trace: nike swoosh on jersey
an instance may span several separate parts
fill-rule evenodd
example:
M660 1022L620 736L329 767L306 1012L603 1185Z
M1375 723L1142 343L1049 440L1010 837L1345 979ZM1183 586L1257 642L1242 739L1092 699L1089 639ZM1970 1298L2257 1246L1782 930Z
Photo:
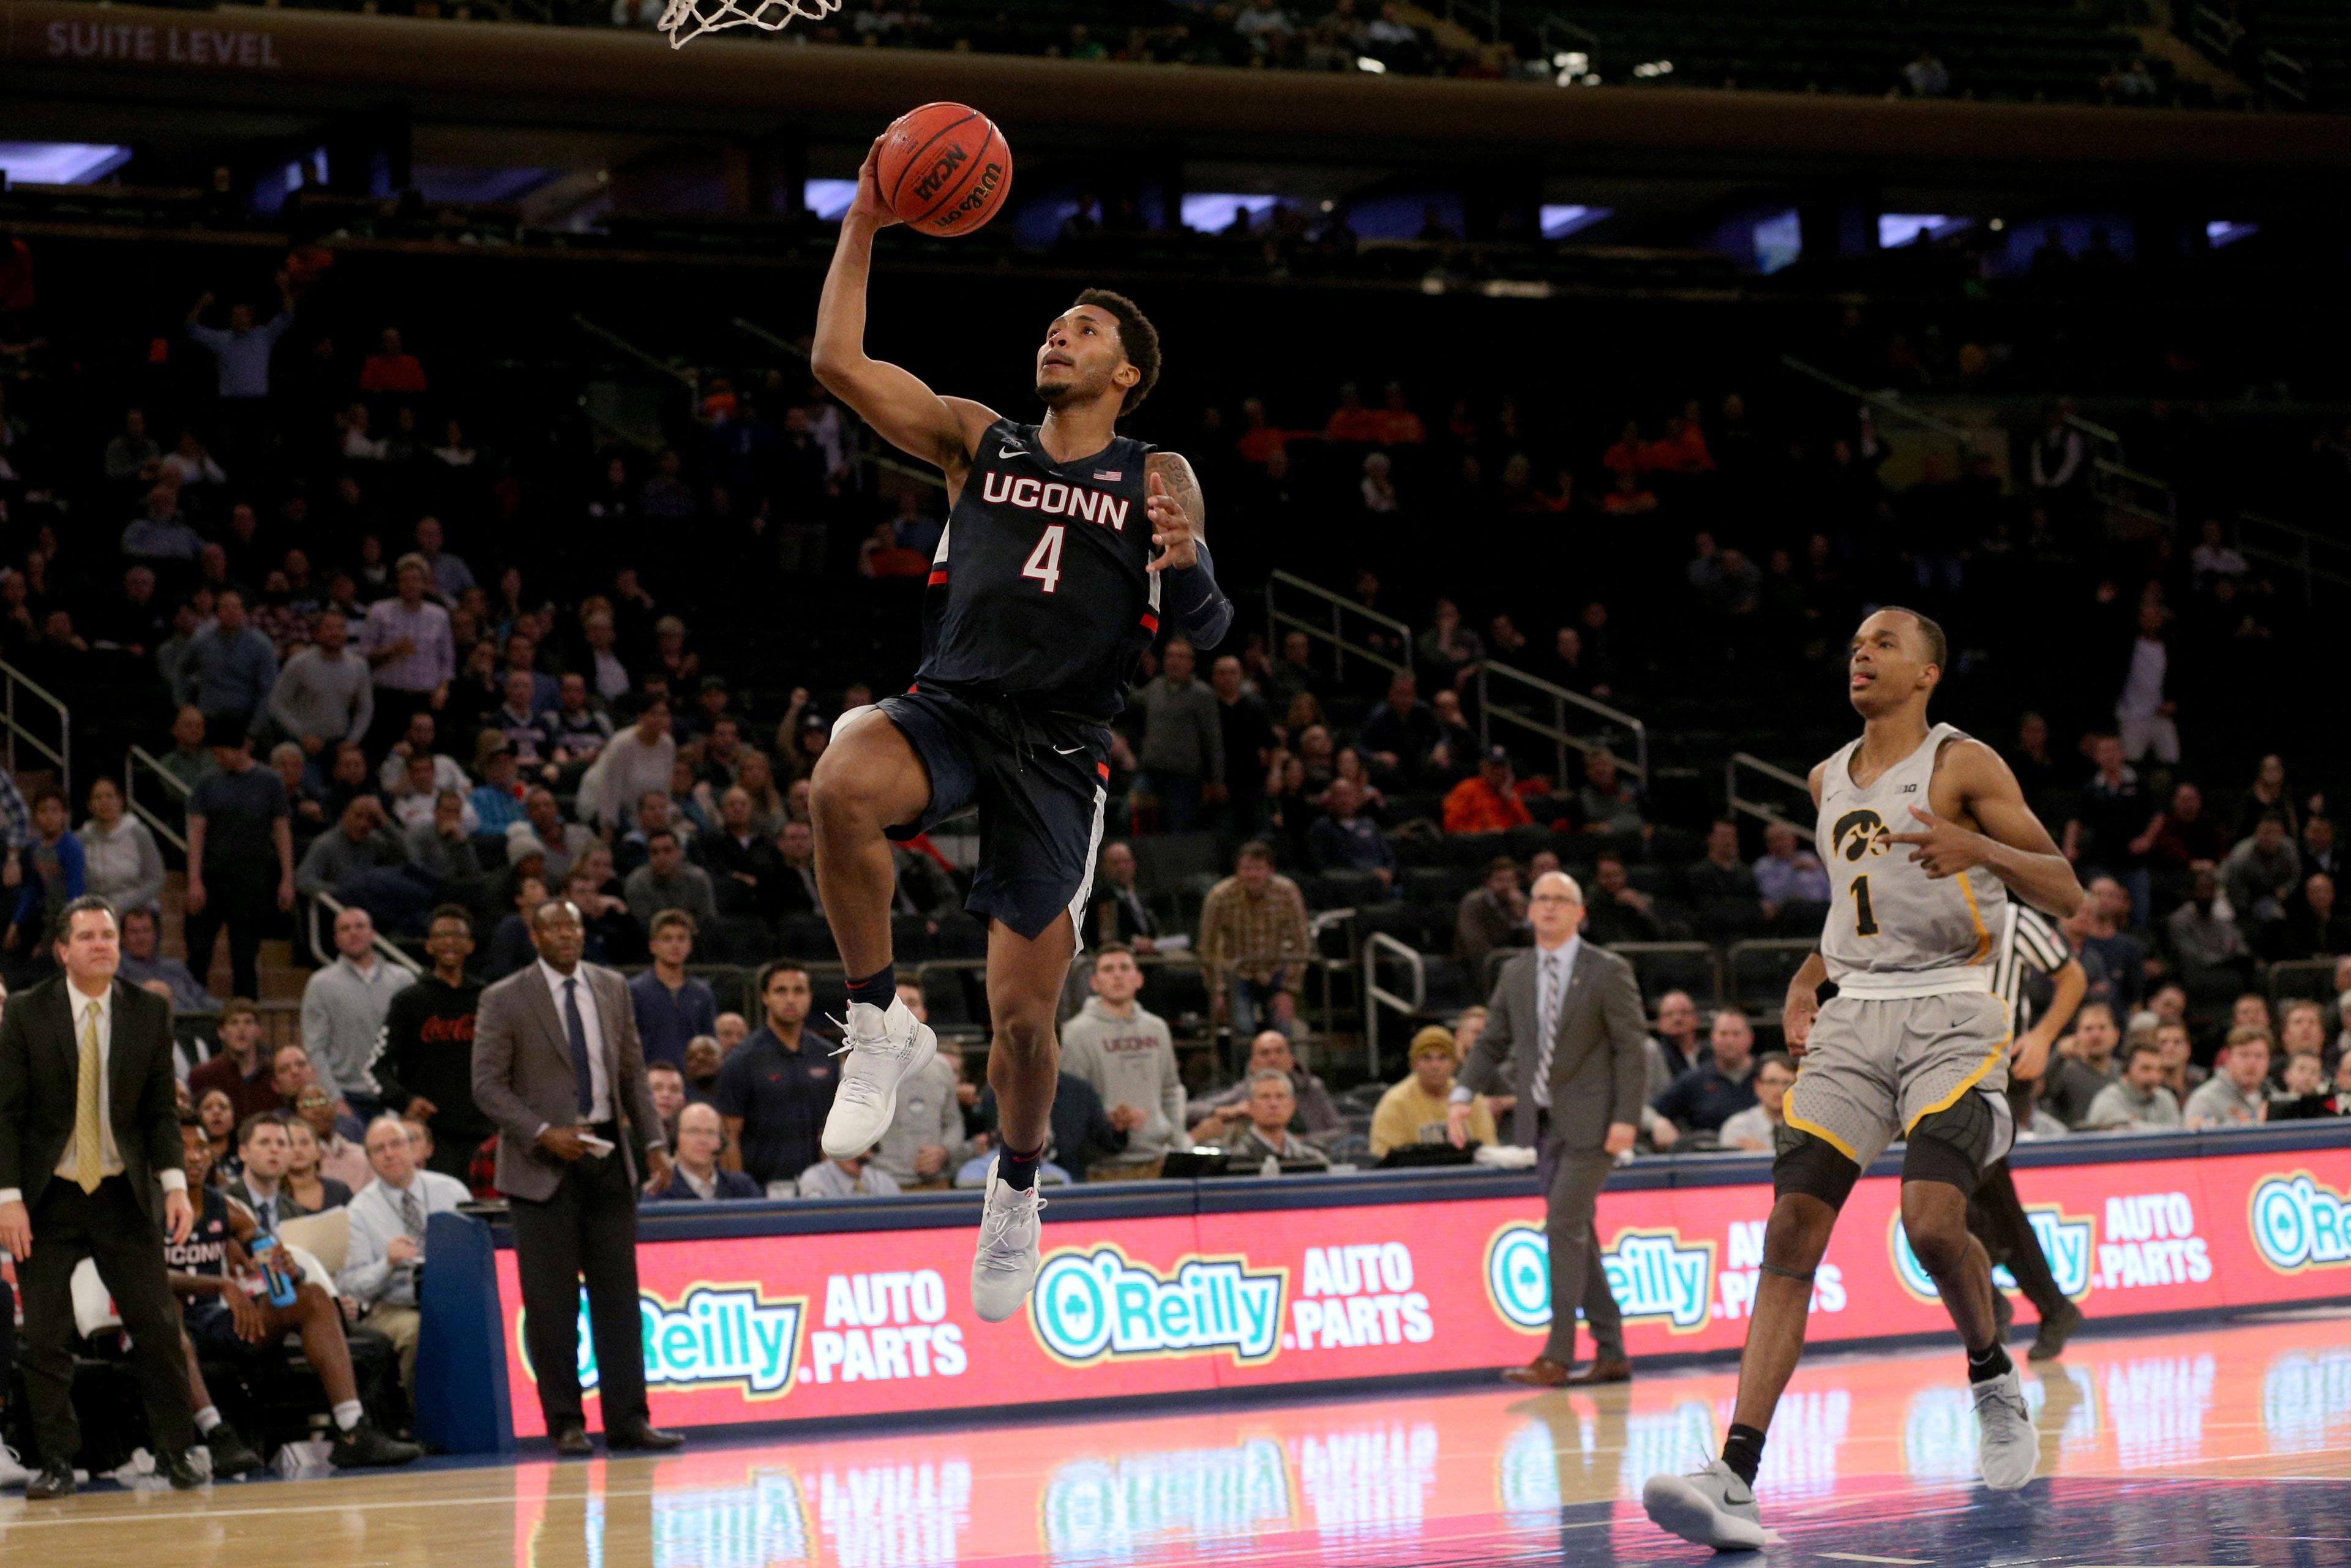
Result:
M1053 747L1057 754L1067 756L1081 754L1086 748L1081 746L1069 748Z

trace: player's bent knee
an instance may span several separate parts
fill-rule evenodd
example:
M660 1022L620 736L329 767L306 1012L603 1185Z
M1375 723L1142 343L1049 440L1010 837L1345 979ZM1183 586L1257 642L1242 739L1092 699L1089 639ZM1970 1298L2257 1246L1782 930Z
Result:
M1831 1220L1843 1207L1860 1174L1859 1166L1834 1145L1813 1134L1782 1127L1772 1172L1775 1198L1802 1194L1826 1205ZM1781 1211L1775 1207L1775 1222Z

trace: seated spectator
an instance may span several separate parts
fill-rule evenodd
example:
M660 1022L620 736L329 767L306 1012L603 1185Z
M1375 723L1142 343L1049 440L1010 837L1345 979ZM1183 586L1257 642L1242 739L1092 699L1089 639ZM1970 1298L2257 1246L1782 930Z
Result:
M373 721L373 683L366 659L348 647L348 621L340 612L323 609L311 622L309 645L294 653L278 671L266 700L267 716L281 735L299 744L307 758L318 758L340 740L363 741Z
M579 783L575 808L581 821L618 829L646 790L668 789L675 768L677 745L671 732L671 708L666 696L650 695L639 706L634 725L616 735L602 747Z
M646 1202L666 1202L757 1199L766 1196L764 1188L747 1174L722 1167L718 1163L726 1141L721 1116L711 1104L684 1104L677 1112L674 1142L677 1156L672 1163L668 1183L648 1195ZM676 1078L674 1068L666 1076Z
M2135 1040L2124 1054L2123 1076L2100 1089L2091 1102L2080 1127L2082 1131L2158 1131L2177 1129L2182 1125L2181 1111L2170 1090L2164 1085L2163 1047L2154 1040Z
M377 349L363 361L358 383L360 391L370 394L421 394L428 390L425 373L419 359L404 350L400 331L392 326L382 329Z
M1576 792L1577 810L1585 831L1648 834L1651 829L1643 818L1641 793L1629 780L1622 778L1617 759L1604 749L1587 752L1583 759L1584 782Z
M2257 1027L2240 1025L2231 1029L2212 1076L2190 1095L2183 1111L2185 1124L2189 1131L2257 1124L2267 1121L2269 1109L2266 1082L2272 1042L2267 1031Z
M1264 1026L1292 1035L1300 1031L1295 1007L1304 960L1313 952L1302 895L1294 881L1274 873L1270 847L1260 841L1250 841L1238 851L1235 873L1216 883L1202 904L1199 930L1199 955L1215 1019L1229 1019L1235 1033L1254 1035Z
M2231 910L2220 903L2216 868L2201 862L2194 869L2189 895L2165 921L2168 946L2181 965L2182 977L2192 989L2201 985L2205 989L2233 980L2241 984L2250 971L2251 953Z
M754 987L763 1008L763 1026L724 1059L716 1082L714 1102L721 1113L727 1144L724 1157L727 1169L743 1171L766 1188L796 1182L801 1174L822 1159L819 1138L839 1081L826 1040L805 1030L812 998L808 972L796 962L778 959L760 967Z
M2302 881L2299 852L2290 838L2283 814L2274 811L2264 813L2252 835L2239 841L2219 865L2219 877L2241 929L2257 933L2256 946L2271 928L2283 926L2287 918L2287 903Z
M2325 1071L2322 1061L2314 1055L2297 1055L2287 1058L2282 1086L2270 1097L2269 1120L2273 1122L2311 1119L2337 1114L2333 1102L2328 1095Z
M389 1437L366 1418L336 1298L319 1285L297 1279L293 1304L280 1307L261 1289L251 1249L274 1229L207 1180L212 1151L201 1127L183 1115L182 1135L191 1199L198 1208L193 1228L185 1241L163 1243L168 1284L183 1303L183 1339L197 1433L209 1452L217 1479L246 1474L262 1468L262 1459L223 1418L202 1376L200 1356L248 1368L276 1354L288 1334L299 1334L304 1355L323 1384L335 1429L329 1460L338 1469L402 1466L422 1456L421 1447ZM270 1266L294 1272L293 1260L280 1249Z
M159 483L145 494L142 515L125 526L117 543L121 554L134 561L150 564L160 572L166 572L176 562L181 571L200 555L204 542L202 536L181 516L179 486L174 483Z
M1415 651L1420 674L1435 688L1459 691L1475 676L1486 655L1479 634L1463 626L1459 609L1450 599L1439 599L1432 612L1432 624L1416 638Z
M221 1008L217 1027L218 1053L193 1068L186 1078L190 1094L197 1099L216 1089L229 1097L240 1124L258 1113L281 1112L284 1103L275 1086L272 1063L259 1047L262 1030L256 1005L247 998L233 998Z
M1103 848L1089 925L1092 940L1097 943L1120 942L1127 944L1134 953L1147 955L1155 952L1160 922L1137 890L1137 864L1132 846L1115 840Z
M648 1062L646 1072L649 1092L660 1120L665 1146L677 1148L679 1114L688 1103L683 1068L667 1061ZM715 1162L723 1141L723 1124L715 1124L719 1137L711 1146L711 1158Z
M235 1133L238 1124L233 1102L225 1091L214 1089L193 1096L193 1113L204 1133L212 1155L212 1173L214 1183L225 1186L236 1176Z
M775 841L753 831L750 794L738 787L730 787L720 796L720 823L717 831L696 835L693 852L711 885L719 911L725 915L770 920L782 911L787 872Z
M534 787L525 795L524 810L528 831L538 841L547 860L543 871L552 883L566 882L575 862L597 839L597 833L583 821L566 820L552 790ZM510 828L507 860L510 866L521 859L516 834L522 830Z
M2288 960L2330 958L2351 951L2351 916L2338 904L2334 876L2317 872L2304 879L2300 897L2290 909L2284 929L2273 946L2275 956Z
M1666 933L1646 895L1632 886L1625 862L1614 853L1600 855L1596 863L1593 895L1586 915L1584 936L1604 946L1627 942L1655 942L1666 939Z
M409 826L404 840L410 864L435 883L440 896L449 896L455 888L480 882L483 873L475 846L477 821L473 817L467 797L453 789L441 789L433 798L431 817Z
M272 1051L273 1084L302 1122L311 1129L319 1155L317 1169L322 1180L333 1181L354 1194L372 1179L369 1158L361 1143L349 1134L353 1131L365 1134L354 1119L338 1112L331 1090L316 1080L305 1049L290 1042Z
M559 676L556 706L538 715L538 725L552 751L551 760L561 767L583 767L594 761L611 738L615 730L609 714L593 701L586 677L575 671ZM609 631L609 617L602 622Z
M1753 1079L1758 1104L1730 1115L1722 1124L1717 1138L1723 1148L1769 1153L1774 1151L1779 1130L1784 1124L1784 1096L1796 1077L1795 1063L1785 1052L1774 1051L1759 1057Z
M2160 1053L2162 1071L2159 1080L2183 1107L2192 1092L2209 1078L2208 1070L2191 1061L2192 1040L2185 1021L2168 1020L2158 1023L2155 1039Z
M290 1140L286 1131L287 1116L273 1109L245 1117L236 1131L236 1172L225 1185L226 1195L248 1210L263 1230L274 1233L285 1220L301 1217L305 1212L281 1186L290 1158Z
M1433 1024L1415 1034L1409 1052L1409 1074L1384 1093L1374 1108L1368 1133L1369 1153L1376 1159L1401 1146L1445 1144L1450 1139L1448 1122L1450 1101L1459 1063L1459 1050L1454 1033ZM1484 1096L1472 1100L1467 1137L1476 1146L1492 1145L1499 1141L1491 1106Z
M800 1172L797 1183L798 1196L806 1198L843 1198L865 1196L896 1196L903 1190L893 1177L872 1164L870 1155L839 1158L828 1157Z
M1091 994L1076 1017L1061 1026L1061 1071L1085 1080L1101 1097L1113 1125L1127 1135L1125 1147L1115 1155L1105 1156L1096 1173L1104 1179L1145 1179L1156 1176L1167 1153L1189 1146L1185 1120L1186 1095L1168 1024L1136 1002L1144 977L1129 948L1111 943L1096 949L1090 977Z
M1399 671L1392 678L1385 699L1367 715L1358 733L1358 750L1376 779L1410 780L1417 776L1435 746L1444 737L1433 707L1419 699L1416 680L1409 671Z
M1322 1081L1298 1061L1289 1038L1270 1029L1254 1037L1247 1069L1240 1081L1201 1105L1196 1102L1188 1113L1195 1124L1192 1135L1196 1143L1216 1141L1201 1134L1213 1122L1236 1123L1248 1117L1251 1078L1268 1070L1282 1072L1290 1080L1294 1116L1304 1136L1321 1143L1344 1134L1347 1125Z
M32 835L14 852L17 894L9 927L0 943L9 952L29 955L37 968L48 968L48 936L67 903L87 893L86 859L81 841L69 831L69 813L62 792L52 786L41 786L32 795Z
M1506 855L1490 860L1482 884L1464 894L1458 906L1455 931L1455 956L1475 979L1482 975L1488 956L1498 948L1524 946L1529 939L1526 894L1521 889L1519 866Z
M161 768L181 784L191 789L206 775L216 768L211 747L206 743L207 725L202 710L185 703L177 708L171 732L174 747L158 759ZM16 788L12 780L2 780L12 793Z
M536 958L536 949L530 939L528 912L535 910L549 898L546 881L540 873L528 873L514 877L509 883L508 910L493 928L485 970L485 981L494 982L526 967ZM536 852L536 839L528 841L535 849L530 860L543 861L543 852Z
M1671 1147L1679 1131L1649 1106L1677 1077L1698 1064L1700 1052L1698 1032L1698 1014L1693 999L1684 991L1667 991L1657 1002L1656 1028L1644 1042L1646 1065L1640 1130L1658 1150Z
M319 1137L308 1123L298 1115L289 1116L287 1123L289 1149L284 1188L307 1214L348 1207L353 1190L343 1181L326 1176L321 1169L323 1153Z
M1212 687L1196 677L1196 653L1187 640L1172 637L1163 648L1160 673L1145 683L1134 698L1143 723L1134 793L1158 802L1166 831L1189 832L1201 826L1201 807L1222 800L1225 773L1223 710Z
M611 875L610 852L601 843L592 845L575 865L561 892L580 911L583 926L584 954L589 961L609 966L637 962L644 956L647 929L631 915L617 879Z
M2192 782L2181 781L2174 787L2168 806L2157 819L2147 857L2151 872L2177 892L2184 892L2192 865L2199 861L2219 862L2231 849L2224 825L2206 808L2200 789Z
M390 1337L400 1354L402 1384L413 1389L420 1315L417 1303L418 1281L426 1261L424 1245L428 1218L472 1201L471 1192L463 1181L417 1167L406 1128L396 1116L379 1116L367 1129L364 1149L375 1178L355 1194L347 1207L351 1220L345 1265L336 1275L337 1293L359 1304L361 1322Z
M1351 779L1334 779L1323 796L1323 813L1308 827L1307 841L1311 862L1317 871L1368 871L1376 875L1383 888L1393 888L1396 865L1395 853L1378 826L1361 814L1362 793ZM1131 851L1126 857L1132 866Z
M2098 1093L2119 1079L2122 1070L2116 1053L2121 1039L2114 1007L2104 1000L2084 1001L2074 1018L2072 1034L2060 1043L2043 1077L2040 1097L2043 1107L2072 1129L2081 1129Z
M2279 1057L2272 1071L2273 1086L2283 1083L2285 1071L2298 1057L2308 1057L2320 1061L2323 1071L2326 1044L2324 1008L2316 1000L2304 998L2286 1001L2281 1010L2281 1028L2278 1039Z
M1123 1150L1126 1134L1113 1126L1100 1098L1085 1081L1064 1071L1058 1078L1044 1158L1039 1166L1039 1182L1068 1184L1084 1181L1094 1159ZM976 1144L985 1151L996 1137L998 1109L992 1086L978 1090L970 1116L977 1128ZM983 1187L995 1163L995 1154L982 1151L956 1172L955 1185L959 1188Z
M465 798L465 804L477 825L476 833L483 838L502 838L509 829L528 821L525 814L525 789L521 782L519 763L516 751L506 737L495 731L483 731L477 737L474 768L482 779Z
M632 915L647 926L664 910L682 912L697 924L716 922L719 915L711 874L699 866L687 863L675 830L662 827L647 837L647 862L630 873L623 883L623 898Z
M1767 823L1764 832L1765 853L1752 863L1752 874L1767 916L1776 916L1792 907L1827 904L1831 894L1827 874L1815 852L1802 847L1793 826L1777 821Z
M413 757L429 758L431 766L425 780L433 789L448 788L468 792L473 784L453 758L436 752L437 724L432 712L421 711L413 716L400 739L393 744L377 769L377 785L387 793L399 789L408 776L408 763Z
M344 890L359 887L377 870L403 868L410 862L407 846L372 795L363 795L350 800L335 829L316 838L306 852L297 873L297 890L307 895L330 894L348 902Z
M159 955L160 925L153 909L133 908L123 911L120 936L121 955L118 973L127 983L142 986L158 979L169 987L175 1013L212 1013L221 1006L195 978L184 960Z
M156 907L165 881L165 868L156 841L145 823L127 812L120 787L110 778L101 777L91 785L88 801L89 815L77 832L84 856L84 883L89 892L106 898L119 912Z
M1445 798L1442 810L1444 830L1449 833L1479 833L1500 831L1531 823L1532 816L1514 787L1514 770L1507 750L1498 745L1482 753L1478 774L1454 786Z
M1682 878L1685 893L1698 911L1701 924L1719 933L1735 933L1751 926L1761 903L1757 876L1740 857L1737 821L1723 817L1710 824L1704 858L1684 869Z
M1682 1132L1718 1132L1731 1116L1758 1103L1754 1084L1753 1030L1742 1010L1724 1007L1714 1013L1709 1036L1710 1053L1676 1080L1651 1103L1651 1108Z
M658 909L646 922L653 965L629 980L629 989L643 1053L648 1064L662 1062L683 1069L686 1044L695 1036L711 1032L717 1018L715 994L707 983L685 973L699 927L692 914L671 905Z
M694 835L690 820L676 809L667 790L646 791L638 801L633 827L617 840L614 849L616 868L625 876L648 862L650 839L656 832L674 830L682 849L690 852L690 841Z
M1252 1072L1247 1080L1248 1099L1241 1107L1247 1120L1237 1134L1225 1120L1226 1132L1217 1140L1229 1166L1245 1170L1270 1159L1286 1164L1304 1164L1322 1168L1330 1163L1322 1151L1290 1130L1297 1109L1290 1079L1287 1073L1270 1068Z
M1464 715L1460 695L1448 687L1436 692L1429 705L1437 719L1440 739L1434 745L1425 760L1431 784L1451 784L1473 774L1483 753L1474 730Z

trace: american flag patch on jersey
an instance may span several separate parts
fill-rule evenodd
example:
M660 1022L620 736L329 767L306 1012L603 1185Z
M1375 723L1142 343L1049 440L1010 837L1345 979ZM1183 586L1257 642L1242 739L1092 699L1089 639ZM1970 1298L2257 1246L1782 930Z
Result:
M1117 482L1123 477L1123 470L1098 470L1093 473L1092 476L1096 481Z

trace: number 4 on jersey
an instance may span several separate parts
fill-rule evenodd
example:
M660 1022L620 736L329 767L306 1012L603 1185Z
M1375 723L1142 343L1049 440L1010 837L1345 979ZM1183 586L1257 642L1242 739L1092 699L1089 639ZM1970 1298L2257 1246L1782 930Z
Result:
M1060 566L1066 525L1053 524L1047 527L1023 568L1022 577L1040 580L1043 591L1048 594L1055 593L1061 572Z

